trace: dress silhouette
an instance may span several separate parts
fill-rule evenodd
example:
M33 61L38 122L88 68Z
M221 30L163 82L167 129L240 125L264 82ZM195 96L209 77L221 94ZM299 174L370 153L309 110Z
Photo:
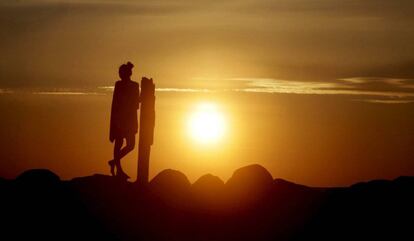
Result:
M137 110L139 109L140 98L139 85L138 83L131 80L132 68L135 66L129 62L120 66L119 73L121 80L116 81L114 90L111 110L110 127L110 141L114 142L114 148L113 159L108 162L110 166L110 171L112 175L124 179L128 179L129 177L123 170L121 166L121 159L127 154L133 150L135 146L135 138L138 128ZM126 144L123 148L124 138L126 140Z

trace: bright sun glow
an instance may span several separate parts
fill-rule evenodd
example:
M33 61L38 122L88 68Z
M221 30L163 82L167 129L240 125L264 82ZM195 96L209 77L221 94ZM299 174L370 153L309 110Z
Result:
M211 103L203 103L199 104L191 115L188 122L188 127L190 136L195 140L202 143L209 143L216 142L221 139L225 131L225 120L222 114L217 108L217 106Z

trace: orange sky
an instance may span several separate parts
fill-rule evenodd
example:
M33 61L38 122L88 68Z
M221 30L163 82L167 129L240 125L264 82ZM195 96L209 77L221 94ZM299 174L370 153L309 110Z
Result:
M236 168L257 162L270 170L273 176L311 185L322 186L347 185L357 181L379 178L392 178L402 175L413 175L414 167L412 145L414 138L414 104L389 104L360 101L355 97L330 95L273 94L245 92L205 93L191 92L157 92L155 141L152 150L150 177L164 169L169 168L182 170L192 182L205 173L212 173L226 180ZM0 143L2 147L0 167L0 176L11 178L29 168L49 168L64 178L108 172L107 161L111 158L112 146L108 139L109 116L111 93L99 95L94 94L74 95L53 92L54 94L12 93L0 95L0 108L2 115L0 128L2 137ZM205 145L195 142L188 134L187 120L194 109L194 105L204 101L214 102L225 116L228 128L224 137L217 144ZM125 158L124 164L128 173L135 177L137 150Z
M64 178L107 172L106 160L110 160L112 149L107 137L112 86L117 79L117 69L120 64L131 60L135 65L133 79L139 80L141 76L154 77L157 87L157 111L156 138L152 154L151 176L168 167L181 170L193 181L208 171L226 180L235 168L257 162L270 170L273 176L311 185L347 185L357 181L378 178L391 178L401 175L414 175L413 156L410 148L414 142L414 23L412 15L414 4L407 0L387 1L289 0L195 1L182 0L173 2L160 0L146 2L124 1L69 1L61 0L39 1L5 1L0 2L0 112L2 116L0 123L0 176L13 177L25 169L39 167L50 168ZM186 133L186 119L198 102L215 102L228 120L228 131L219 145L206 147L196 146ZM126 170L135 174L136 152L125 159Z

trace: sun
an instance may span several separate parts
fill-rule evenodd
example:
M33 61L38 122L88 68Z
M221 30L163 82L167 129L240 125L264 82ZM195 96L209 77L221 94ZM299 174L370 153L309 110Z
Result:
M195 109L191 114L188 120L188 131L193 140L202 143L214 143L218 141L223 137L225 130L225 120L223 115L218 109L216 105L212 103L202 103L197 105Z

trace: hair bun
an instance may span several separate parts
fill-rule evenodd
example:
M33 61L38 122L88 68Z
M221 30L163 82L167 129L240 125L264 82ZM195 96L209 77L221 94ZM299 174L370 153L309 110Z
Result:
M134 66L129 60L126 65L127 65L127 68L128 66L131 70Z

